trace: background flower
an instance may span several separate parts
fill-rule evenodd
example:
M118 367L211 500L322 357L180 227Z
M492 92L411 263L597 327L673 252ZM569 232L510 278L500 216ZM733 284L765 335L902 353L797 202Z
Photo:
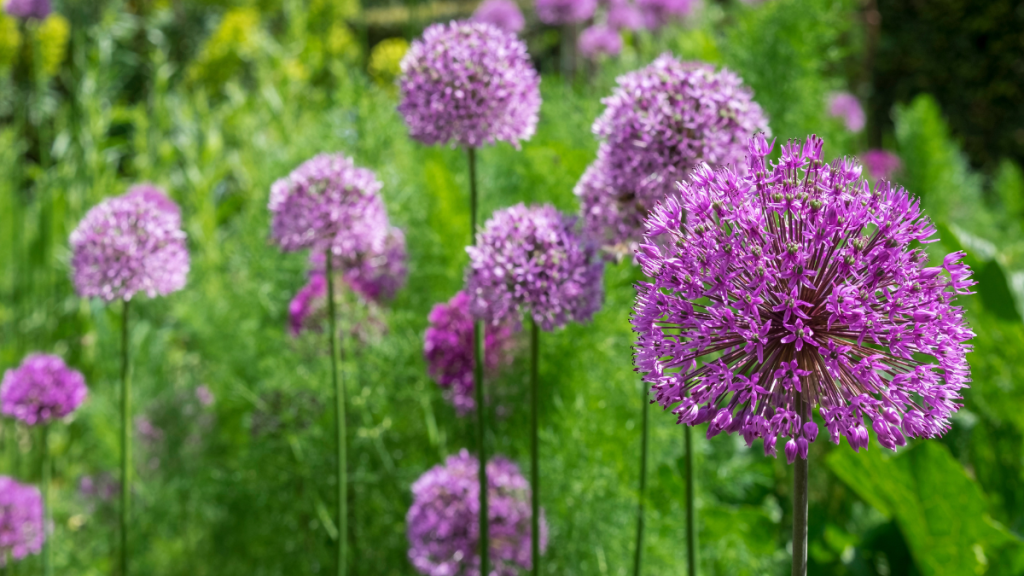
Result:
M580 35L578 41L578 47L581 55L587 58L594 59L601 55L618 55L622 49L622 39L617 30L611 27L603 25L596 25L586 28Z
M6 371L0 386L0 410L4 414L22 421L29 425L45 424L63 418L77 409L88 395L85 380L81 373L67 367L60 357L51 355L33 354L28 356L18 368Z
M961 252L947 255L939 268L927 266L928 256L918 244L932 241L935 229L913 196L884 182L872 191L854 161L822 162L822 141L815 137L783 146L781 159L772 166L766 160L772 148L761 135L751 140L748 178L726 169L697 168L677 195L669 198L652 212L638 260L653 283L639 283L633 326L637 334L635 360L661 405L677 414L679 424L709 423L708 436L739 431L748 444L763 437L765 454L775 455L778 437L789 438L785 450L788 462L806 455L819 430L812 416L816 407L834 444L844 435L856 451L869 445L869 424L880 444L891 449L905 445L907 436L935 437L950 429L949 416L959 408L959 390L968 386L971 372L965 358L973 336L954 300L973 284Z
M902 168L902 163L899 157L895 154L886 150L876 149L871 149L859 155L869 176L873 179L889 179Z
M340 272L344 281L355 291L370 301L378 302L392 299L399 289L405 284L408 274L407 253L404 233L397 227L389 226L383 245L378 248L360 255L355 259L335 258L334 269ZM325 273L325 265L323 253L314 251L311 255L311 267L314 273Z
M46 19L52 10L51 0L8 0L4 5L4 11L8 14L16 18L27 19L31 18L41 20Z
M494 213L477 238L477 246L467 247L471 261L466 274L466 288L473 314L495 324L529 314L545 331L562 326L570 321L587 321L599 308L603 298L602 274L604 265L596 256L596 247L574 231L575 219L562 214L550 205L531 207L519 204Z
M584 22L593 16L597 6L597 0L537 0L535 5L538 19L542 22L549 25L563 25Z
M653 30L657 30L670 22L671 20L688 16L693 10L696 0L636 0L638 8L643 16L646 28Z
M412 486L413 502L407 514L408 537L410 542L409 557L418 572L428 576L479 576L479 461L463 449L459 454L447 458L445 464L436 466L422 475ZM486 468L488 480L488 514L490 543L491 575L514 576L531 568L531 527L530 486L515 464L499 456L489 461ZM542 552L547 546L547 527L542 511L540 519L540 543Z
M40 553L45 537L43 526L43 505L40 492L36 487L22 484L7 476L0 476L0 566L6 566L8 559L20 560L31 554Z
M866 121L865 113L858 99L853 94L846 92L835 92L830 95L829 99L828 108L829 114L833 117L842 119L847 129L853 132L859 132L864 128Z
M517 147L520 141L529 139L534 133L540 105L539 77L532 65L524 43L513 34L489 24L477 22L452 22L448 24L433 24L426 29L421 39L415 40L402 62L402 75L399 81L402 97L398 110L404 118L412 137L426 144L446 144L475 147L503 140Z
M518 33L525 27L525 19L518 5L512 0L484 0L473 13L471 20L477 22L489 23L507 32Z

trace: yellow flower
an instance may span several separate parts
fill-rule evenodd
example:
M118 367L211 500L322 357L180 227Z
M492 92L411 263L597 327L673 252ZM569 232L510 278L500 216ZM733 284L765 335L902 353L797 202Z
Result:
M393 85L400 72L400 63L409 48L408 42L402 38L388 38L375 45L371 52L368 67L368 71L372 78L382 85L388 86Z
M0 69L5 69L13 64L17 58L21 42L21 35L18 29L16 20L8 16L0 10Z
M36 36L40 50L40 63L42 73L48 77L56 74L64 60L67 50L70 34L70 22L58 13L52 13L41 23L36 32Z
M189 77L193 80L207 81L218 85L223 83L236 73L244 63L252 59L259 52L260 42L260 18L257 9L247 7L228 10L217 28L203 46L196 60L189 71Z

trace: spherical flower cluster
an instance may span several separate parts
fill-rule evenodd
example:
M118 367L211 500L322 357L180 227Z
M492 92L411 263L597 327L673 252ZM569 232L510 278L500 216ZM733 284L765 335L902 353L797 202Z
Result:
M60 357L51 355L33 354L28 356L18 368L6 371L0 386L0 412L30 425L46 424L69 415L78 408L88 395L84 377L78 371L68 368Z
M819 434L813 416L816 407L834 444L844 435L856 451L869 445L869 425L881 445L894 450L910 437L933 437L949 430L949 416L959 408L960 392L971 379L966 359L972 334L954 300L973 285L962 251L947 255L939 267L927 267L928 256L917 243L933 242L936 229L920 210L919 200L883 181L874 191L860 178L861 168L850 159L822 162L822 141L816 137L784 146L777 164L766 162L772 147L759 135L750 144L749 176L702 166L651 214L638 260L653 283L639 283L633 324L637 337L634 360L662 406L673 411L681 424L709 423L708 435L739 432L749 444L763 437L765 454L775 456L778 438L789 438L784 447L788 462L807 457L808 444Z
M614 56L619 54L622 49L622 39L617 30L611 27L603 25L595 25L585 29L580 35L578 41L578 48L581 55L590 59L595 59L602 55L609 55Z
M335 270L341 271L343 280L356 292L371 301L378 302L391 299L405 283L408 274L406 240L403 232L398 228L389 225L384 242L378 249L360 255L353 260L335 257L333 264ZM311 255L311 264L314 274L322 274L326 271L323 253L314 251Z
M539 21L549 25L563 25L584 22L593 16L597 7L597 0L536 0L536 10Z
M624 256L633 254L640 240L647 212L636 205L635 195L620 192L611 184L605 151L599 151L597 160L588 167L574 189L574 193L579 199L583 223L588 234L602 243L602 248L609 259L621 260Z
M480 576L479 541L479 464L476 458L463 449L458 455L448 457L444 465L438 465L423 474L412 486L413 503L407 514L408 537L410 542L409 558L418 572L427 576ZM488 482L488 511L491 570L488 576L513 576L532 568L530 486L515 464L501 457L494 457L486 466ZM542 512L539 520L541 552L547 548L547 526Z
M309 282L303 287L299 291L289 304L289 326L292 336L298 336L301 332L309 327L309 319L319 306L318 301L326 296L327 290L326 276L321 273L315 273L310 276Z
M652 30L656 30L669 23L669 21L675 18L682 18L688 16L692 11L695 4L695 0L637 0L637 5L640 11L643 16L646 28Z
M607 25L619 30L625 29L630 30L639 30L644 28L645 22L644 15L635 5L623 0L615 0L611 5L608 11L607 20Z
M747 139L755 133L768 130L764 114L738 76L726 69L718 71L706 64L681 62L665 53L647 67L620 77L613 95L602 100L607 109L594 123L593 132L604 141L599 148L598 159L576 191L585 200L584 213L586 231L610 245L628 245L639 241L643 231L635 225L663 198L674 191L674 184L701 161L716 167L731 165L742 171ZM626 221L613 227L590 217L595 214L605 216L619 213Z
M849 131L854 132L858 132L864 128L866 121L865 113L858 99L853 94L846 92L837 92L830 95L828 109L830 116L842 119Z
M4 11L10 16L21 19L34 19L43 20L47 18L52 11L51 0L8 0L4 6Z
M421 39L415 40L401 64L402 74L399 80L402 99L398 108L409 128L412 137L426 144L446 144L475 147L503 140L518 148L520 141L529 139L534 133L540 105L539 77L532 65L525 44L512 33L482 22L453 22L428 26Z
M459 291L446 303L435 304L429 315L429 326L425 332L424 353L430 375L444 391L460 416L475 410L474 388L473 319L469 309L469 298L464 291ZM487 372L493 373L501 367L511 363L514 344L513 333L519 329L518 323L512 318L498 325L486 324L484 338L484 365Z
M471 20L477 22L487 23L505 31L518 34L525 26L525 19L518 5L512 0L484 0L473 13Z
M5 566L8 559L21 560L30 554L39 554L45 538L44 527L43 504L40 492L36 487L22 484L7 476L0 476L0 566Z
M320 154L302 164L288 176L275 182L272 187L268 207L272 215L271 234L274 241L286 252L309 248L318 251L331 250L337 257L354 260L365 253L381 249L388 229L387 216L383 202L378 193L382 185L371 170L357 167L351 159L341 154Z
M189 269L189 257L185 241L187 236L181 229L181 217L177 206L158 189L150 185L140 185L131 189L124 195L107 199L91 209L71 234L73 279L78 293L84 297L99 297L109 302L118 299L129 300L138 292L144 292L149 296L166 295L184 287Z
M597 249L592 243L578 236L574 229L575 219L562 214L550 205L531 207L520 204L496 212L477 236L477 245L466 248L470 258L466 281L471 310L474 315L496 324L527 314L545 330L551 330L572 321L586 321L600 308L603 297L603 263L596 255Z
M902 163L899 157L895 154L886 150L876 149L872 149L860 154L860 159L863 163L868 175L873 179L883 179L888 180L897 172L901 169Z

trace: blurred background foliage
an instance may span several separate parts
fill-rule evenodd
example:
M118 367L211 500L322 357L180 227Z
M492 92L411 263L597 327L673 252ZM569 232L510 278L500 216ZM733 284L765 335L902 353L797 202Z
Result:
M469 14L473 3L417 1L359 4L354 0L56 0L54 16L27 26L0 15L0 370L15 366L29 350L59 353L88 378L91 398L67 425L53 429L55 566L58 574L108 574L113 566L115 519L109 491L81 489L83 479L108 486L117 461L117 310L75 297L69 280L67 235L90 206L142 179L164 186L182 206L193 261L187 289L168 298L140 302L131 338L139 420L134 553L137 574L241 575L316 574L331 567L333 471L328 382L321 335L292 338L286 331L287 303L306 279L302 255L283 255L267 243L269 185L316 152L341 150L380 174L392 221L405 228L410 248L410 285L382 312L385 333L345 343L350 400L354 574L408 575L404 519L413 480L444 457L474 443L471 421L458 418L426 374L421 349L428 310L461 288L469 223L465 156L461 151L412 143L395 111L397 64L409 41L431 20ZM483 213L518 202L548 202L575 213L573 186L597 150L589 129L617 75L646 64L663 50L731 67L753 87L778 139L822 134L829 157L885 145L904 159L897 181L919 196L942 234L932 256L963 248L979 278L978 294L964 299L977 338L970 359L975 380L949 434L940 441L914 444L894 456L875 445L865 454L817 441L811 453L811 573L837 575L1024 575L1024 324L1024 182L1020 162L1020 5L1007 0L924 3L899 0L769 0L763 3L707 2L694 17L657 34L631 34L621 57L605 60L569 84L557 76L557 32L540 28L527 5L527 40L544 75L541 117L536 136L519 151L501 145L480 152ZM552 532L545 575L627 575L632 554L641 385L631 370L629 316L636 270L627 262L606 271L607 303L592 323L543 336L542 497ZM787 574L791 501L788 467L733 437L697 437L700 573L719 575ZM668 414L653 417L646 574L677 574L683 570L682 431ZM498 384L489 441L493 449L521 462L527 453L524 357ZM0 471L38 482L38 434L5 421L0 429ZM868 129L853 135L825 112L828 93L846 88L870 103ZM216 400L206 406L195 393L206 385ZM35 573L36 558L14 572Z

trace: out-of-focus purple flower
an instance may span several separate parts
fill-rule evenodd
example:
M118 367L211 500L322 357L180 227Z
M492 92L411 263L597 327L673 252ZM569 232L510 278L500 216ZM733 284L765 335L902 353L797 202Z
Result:
M928 267L928 255L918 244L934 241L935 227L921 212L918 199L882 180L872 191L853 159L822 162L822 140L814 136L784 145L777 164L766 161L773 147L760 134L751 140L747 177L726 169L714 172L707 166L698 167L680 190L653 210L637 259L653 283L640 282L632 324L637 335L635 362L660 403L686 425L709 422L708 436L739 432L749 445L763 437L765 455L776 455L779 438L787 438L786 459L804 458L819 429L812 417L816 408L834 444L844 435L856 451L869 446L869 424L881 446L894 450L910 437L934 437L949 430L949 416L959 408L960 391L971 382L967 355L973 335L954 301L974 284L962 251L947 255L938 267Z
M643 232L639 224L656 203L674 191L675 183L702 161L716 167L732 165L741 172L745 167L746 141L755 133L769 131L765 115L739 77L727 69L717 71L708 64L679 62L671 54L664 54L647 67L620 77L614 93L603 100L607 110L594 122L593 132L604 141L599 148L598 159L577 186L576 193L583 202L583 213L586 232L609 246L627 246L638 243Z
M6 566L8 559L21 560L31 554L39 554L45 538L43 508L40 491L34 486L22 484L7 476L0 476L0 566Z
M4 11L9 15L15 18L24 19L34 19L43 20L47 18L52 11L51 0L8 0L4 6Z
M517 34L525 27L525 19L517 3L512 0L484 0L473 13L471 20L477 22L489 23L505 31Z
M852 94L848 92L836 92L831 94L829 98L828 111L830 116L842 119L848 130L852 132L859 132L864 128L866 120L864 111L858 99Z
M406 241L404 234L399 228L389 227L384 243L380 248L363 254L353 260L336 257L333 263L335 269L342 273L343 280L356 292L371 301L378 302L391 299L405 283L408 274ZM315 251L311 253L310 263L314 274L325 274L325 263L323 253Z
M78 408L87 396L87 389L84 377L78 371L68 368L62 359L57 356L40 354L32 354L25 358L22 364L16 369L6 371L0 386L0 410L3 414L17 419L29 425L42 425L64 417Z
M429 326L425 332L424 353L430 375L446 393L446 397L451 401L460 416L471 412L475 407L474 390L473 320L469 308L469 298L464 291L459 291L446 303L435 304L429 315ZM520 325L513 319L498 325L485 324L484 361L485 370L492 373L512 362L513 335Z
M326 276L321 273L315 273L310 276L309 282L298 292L289 305L289 324L291 335L296 336L309 327L308 322L311 315L317 308L317 300L325 297L327 292Z
M351 159L341 154L320 154L302 164L288 176L275 182L272 187L268 207L272 215L271 234L274 241L285 251L308 249L319 251L331 250L336 256L350 260L356 260L366 253L382 249L388 228L386 210L378 193L382 185L372 170L357 167Z
M860 154L860 158L868 174L873 180L882 179L889 180L897 172L902 168L902 163L899 157L895 154L886 150L876 149L872 149Z
M153 424L151 420L146 415L140 415L135 417L134 421L136 430L139 435L144 442L151 445L158 443L164 439L164 431L160 428Z
M617 29L639 30L644 28L645 24L644 16L640 9L633 4L628 2L619 1L612 4L608 10L607 25Z
M534 133L540 105L539 76L532 65L525 44L513 34L486 23L454 21L448 24L433 24L426 29L422 38L414 41L402 61L399 82L402 98L398 108L408 127L412 137L426 144L445 144L473 147L505 141L518 148L521 140L528 140Z
M584 22L593 16L597 7L597 0L537 0L535 5L538 18L542 22L549 25L563 25Z
M477 245L466 248L471 260L466 273L466 287L472 313L490 323L499 324L528 314L546 331L573 321L586 321L600 308L603 298L603 261L597 257L597 247L575 232L575 219L559 212L551 205L529 207L519 204L496 212L477 236Z
M95 499L105 503L113 501L120 493L120 482L113 475L108 472L104 472L94 476L88 475L82 476L79 480L78 490L80 495L84 498L89 499Z
M479 541L479 464L476 458L463 449L459 454L447 458L445 464L436 466L422 475L412 486L413 503L407 514L408 537L410 542L409 558L419 573L428 576L480 576ZM490 545L491 576L514 576L532 568L530 486L515 464L499 456L490 460L486 467L488 486L488 514ZM541 551L547 551L547 526L542 509L539 521Z
M201 385L195 389L195 396L202 406L208 407L214 403L215 397L207 385Z
M616 56L622 51L622 39L618 31L611 27L603 25L595 25L587 28L580 34L578 41L578 48L581 55L590 59L595 59L602 55Z
M656 30L668 24L671 20L684 18L690 14L696 4L695 0L637 0L637 5L644 19L645 27L651 30Z
M181 217L176 205L157 188L147 184L131 188L125 195L106 199L88 212L71 235L73 279L78 293L84 297L98 297L108 302L119 299L128 301L138 292L144 292L149 296L166 295L184 287L189 269L189 257L185 241L187 236L181 229Z

